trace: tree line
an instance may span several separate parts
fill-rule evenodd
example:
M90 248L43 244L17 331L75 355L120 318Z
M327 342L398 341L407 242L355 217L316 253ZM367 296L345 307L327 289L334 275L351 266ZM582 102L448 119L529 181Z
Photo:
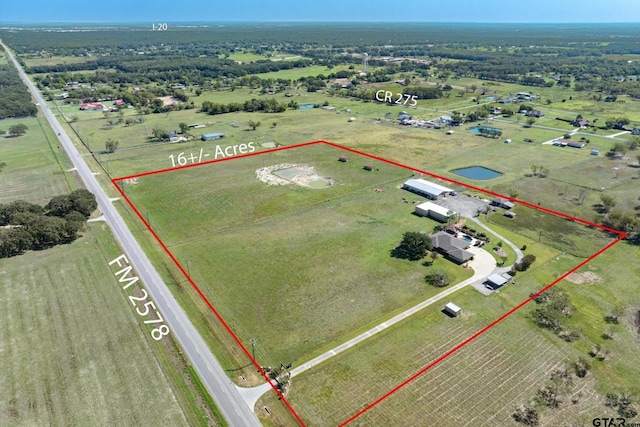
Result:
M279 102L272 98L268 99L255 99L255 98L243 103L238 103L234 102L225 104L208 101L203 101L200 111L212 115L241 111L248 112L255 112L260 111L270 113L284 112L288 108L297 108L297 104L294 100L288 104L279 103Z
M0 88L2 88L2 96L0 96L0 119L15 117L26 117L31 116L35 117L37 113L37 108L33 103L30 95L26 87L22 82L16 69L12 64L0 65Z
M0 248L0 258L6 258L22 254L28 250L42 250L58 245L72 242L77 239L79 233L87 219L97 207L95 196L87 190L80 189L67 194L53 197L44 207L39 205L20 200L5 204L0 204Z

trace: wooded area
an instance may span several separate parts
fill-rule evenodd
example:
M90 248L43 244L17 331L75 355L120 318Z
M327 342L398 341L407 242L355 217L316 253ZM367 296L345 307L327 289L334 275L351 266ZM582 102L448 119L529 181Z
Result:
M95 196L87 190L79 189L68 194L53 197L45 207L19 200L0 206L0 250L0 259L19 255L28 250L43 250L60 244L69 243L75 240L87 219L97 207Z

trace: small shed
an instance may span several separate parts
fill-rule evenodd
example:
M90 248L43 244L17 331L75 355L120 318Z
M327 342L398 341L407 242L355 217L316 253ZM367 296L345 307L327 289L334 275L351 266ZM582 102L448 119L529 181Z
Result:
M451 302L450 302L445 305L444 309L445 313L446 313L454 317L456 317L460 314L461 310L461 308L455 304Z
M345 156L340 156L338 160L341 162L348 162L348 158Z
M598 156L600 152L598 151L600 150L594 149L591 150L591 155Z
M364 165L363 169L367 171L373 171L374 169L372 165L367 165L369 164L365 165Z

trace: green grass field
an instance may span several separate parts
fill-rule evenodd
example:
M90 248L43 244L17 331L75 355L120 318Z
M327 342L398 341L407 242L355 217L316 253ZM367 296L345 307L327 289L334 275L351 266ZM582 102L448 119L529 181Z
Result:
M346 154L353 159L345 164L336 160L344 151L324 146L314 146L244 159L143 178L135 185L127 185L126 190L140 212L147 212L154 229L180 260L188 259L192 276L243 340L256 336L262 342L261 348L268 362L306 360L309 354L363 326L388 316L399 307L409 306L436 293L436 289L427 287L422 279L428 269L418 264L391 258L389 254L406 230L431 230L436 223L429 219L413 217L413 205L401 201L406 194L396 188L412 173L396 167ZM337 180L338 184L330 188L318 190L292 186L269 188L255 178L255 169L281 163L312 164L320 174ZM454 274L456 283L471 274L441 258L436 263ZM370 173L361 169L365 163L373 163L378 170Z
M512 412L521 404L532 400L537 389L548 383L548 374L553 369L568 365L579 357L585 357L594 344L600 344L612 354L605 362L593 361L592 375L585 380L574 378L575 386L569 395L577 398L576 403L565 402L558 411L546 410L543 414L546 425L570 424L611 413L600 398L604 393L625 390L638 394L638 386L628 381L638 372L636 346L638 339L629 310L638 308L638 296L626 300L624 293L633 292L634 285L627 282L609 282L605 278L615 270L627 275L635 274L636 266L625 261L611 262L630 249L622 244L579 271L593 274L586 282L563 282L557 285L558 290L568 293L577 310L569 325L584 334L576 344L570 344L534 326L527 316L537 305L529 304L441 363L355 421L353 425L421 425L425 422L444 425L494 422L500 425L510 425ZM440 312L441 307L429 307L407 321L370 339L362 345L294 379L289 399L307 425L336 425L350 417L492 320L491 315L505 312L577 264L581 260L513 235L514 242L527 242L531 251L539 256L533 269L517 278L517 285L509 285L497 293L485 298L471 288L458 292L450 299L463 308L463 316L451 319ZM267 394L258 403L258 409L267 406L273 415L259 412L266 425L287 425L287 416L273 396ZM604 317L619 305L626 307L621 325L606 325ZM613 329L614 340L604 340L601 335L606 328ZM496 228L499 232L509 235L504 229Z
M94 58L87 56L80 57L76 56L53 56L51 57L27 58L23 57L24 62L28 67L41 66L47 66L61 64L75 64L88 62L94 60Z
M0 204L17 199L24 199L33 203L46 204L51 197L67 192L67 188L75 186L72 174L63 171L71 167L64 154L59 150L55 135L42 118L30 118L26 119L8 119L0 121L0 130L7 131L10 126L20 123L24 124L29 128L24 136L8 138L0 138L0 160L8 164L0 173L0 186L3 190L0 194Z
M257 338L256 355L260 364L298 363L337 344L361 330L424 298L429 290L417 285L426 268L389 268L389 258L375 255L381 245L393 246L399 240L386 231L390 224L412 225L417 218L397 220L410 212L396 212L393 177L379 194L358 190L349 204L346 194L325 203L321 195L305 201L299 191L270 201L258 189L245 186L253 170L263 165L259 155L252 167L237 168L239 163L211 165L211 173L193 174L182 184L161 175L127 188L144 205L153 227L171 237L171 249L184 266L187 258L195 282L214 284L205 291L247 346L250 338ZM536 88L458 78L448 84L479 87L478 92L436 100L420 100L417 110L300 91L298 104L330 102L339 111L287 111L279 114L243 113L209 116L191 110L145 116L145 123L131 126L116 125L107 131L102 113L77 112L77 106L62 107L66 116L78 115L80 134L94 152L102 150L107 137L121 141L117 153L97 157L115 177L172 166L168 155L214 152L215 146L270 141L286 145L322 138L456 179L453 168L480 165L503 172L503 176L487 181L462 180L504 194L519 192L518 199L592 220L603 187L617 199L620 208L631 209L637 204L637 169L627 166L633 153L621 162L602 155L616 142L604 137L618 132L597 130L574 136L589 138L590 144L582 150L539 145L574 128L555 117L572 118L579 114L602 125L608 117L627 116L636 124L640 119L640 103L622 96L619 103L598 102L581 93L560 87ZM356 425L433 424L513 423L510 415L518 404L532 400L551 368L586 354L595 343L612 352L607 362L594 361L593 374L583 385L581 402L543 413L542 420L548 425L590 423L593 417L610 413L601 403L604 393L627 389L640 393L631 379L638 377L637 336L632 321L633 310L640 306L634 286L637 269L629 260L638 255L636 247L619 245L584 268L601 278L585 284L563 283L557 286L569 293L579 310L570 323L584 334L578 342L569 345L546 331L541 332L526 318L530 306L495 329L363 417ZM467 333L556 278L606 242L606 237L577 225L518 206L515 220L492 216L491 227L538 258L534 270L516 277L517 283L486 299L470 289L454 295L470 315L465 319L441 319L434 308L322 366L295 379L290 398L309 425L335 424L345 419L420 368L442 346L454 345L458 336L449 332ZM547 114L529 129L516 117L492 124L503 129L503 137L492 141L456 127L455 134L400 126L392 122L402 108L421 118L431 119L455 110L468 112L485 102L478 93L485 88L502 96L525 90L541 95L533 104ZM169 261L141 230L136 231L166 276L180 284L173 286L184 305L192 308L201 329L226 367L233 369L247 362L211 315L172 268L161 265ZM159 144L147 140L153 126L174 130L179 122L208 124L201 132L226 132L225 140L205 143ZM248 88L192 96L197 105L205 100L226 103L268 97ZM268 405L273 415L260 411L264 425L293 425L293 421L271 394L256 406ZM625 319L614 328L615 340L603 340L604 316L616 306L624 307ZM294 79L321 71L311 68L273 73L273 77ZM373 288L352 285L346 293L331 281L347 281L363 277ZM548 178L529 177L531 164L543 165L551 170ZM370 319L348 304L364 296ZM408 279L395 290L384 287L389 276ZM345 238L360 245L354 249L337 248L334 241ZM380 203L386 212L363 213L362 207ZM255 382L255 369L229 372L234 379L242 373ZM247 297L264 302L258 309L247 310ZM363 262L355 268L345 260L357 253ZM311 239L303 239L310 224L320 231ZM257 131L247 131L249 119L262 121ZM311 326L322 330L319 336L304 334ZM425 341L425 332L446 339ZM283 268L282 259L292 260L290 271ZM262 286L268 281L279 283L279 289ZM601 149L601 156L590 156L590 148ZM289 213L281 207L286 203L297 208ZM254 241L273 242L267 247L258 247ZM290 99L276 93L275 99L286 103ZM280 161L283 157L269 154L268 161ZM318 295L309 293L302 284L310 285ZM581 191L587 192L583 203L577 201ZM390 111L392 120L377 120ZM243 276L237 277L237 266L242 265ZM375 235L375 245L366 244Z
M0 425L66 424L117 425L168 423L175 425L186 425L187 421L170 383L161 368L148 333L141 325L108 265L109 260L120 253L102 223L91 225L84 237L70 245L58 247L42 252L31 252L15 258L0 260L0 275L3 285L0 292L2 327L0 339L3 355L0 365L5 379L0 386Z

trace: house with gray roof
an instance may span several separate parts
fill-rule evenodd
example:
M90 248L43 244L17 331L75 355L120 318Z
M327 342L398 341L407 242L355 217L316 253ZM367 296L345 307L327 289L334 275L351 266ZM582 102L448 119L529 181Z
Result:
M470 243L464 240L455 237L443 231L440 231L430 236L432 241L433 248L437 250L446 257L460 264L471 260L474 256L474 254L466 250L470 247Z

